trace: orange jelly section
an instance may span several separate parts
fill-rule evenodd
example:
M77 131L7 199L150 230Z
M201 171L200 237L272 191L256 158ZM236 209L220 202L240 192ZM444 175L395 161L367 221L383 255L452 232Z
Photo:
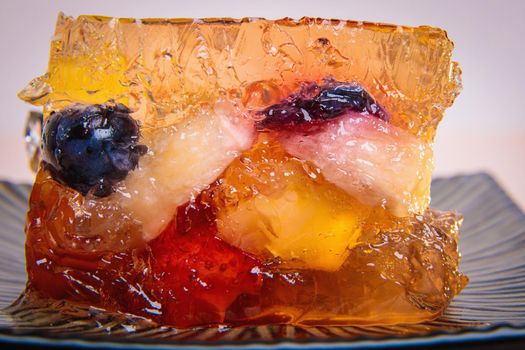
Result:
M27 225L27 266L30 280L29 289L48 297L63 298L116 311L123 311L148 317L156 321L181 327L215 324L250 324L287 322L297 324L381 324L419 322L437 317L467 282L458 269L457 235L461 218L454 214L429 211L415 218L395 219L379 212L369 216L361 223L364 232L348 253L341 267L334 271L298 268L273 259L259 259L218 239L216 215L222 208L209 202L221 194L217 188L200 196L193 202L179 208L177 217L158 238L146 244L131 247L123 242L133 236L133 227L126 229L128 236L118 239L115 235L87 236L81 232L72 202L79 200L74 192L58 184L41 170L31 196ZM333 185L318 183L330 192Z
M396 218L383 209L365 206L328 181L314 165L287 155L274 139L259 135L253 146L238 156L206 190L181 207L160 235L145 243L140 222L114 197L102 198L85 197L54 181L41 167L32 192L26 230L26 248L29 289L50 298L64 298L95 306L142 315L159 322L181 327L224 323L233 324L282 323L307 324L387 324L425 321L437 317L467 282L459 271L458 234L460 215L427 210L414 217ZM414 28L348 21L313 19L268 21L263 19L139 20L84 16L75 19L61 15L58 20L47 74L33 80L19 95L26 101L43 106L46 115L73 103L122 103L134 110L133 116L140 121L143 140L148 145L174 124L188 121L201 109L209 109L219 100L226 100L247 116L280 101L305 83L319 82L328 77L343 82L358 82L390 113L390 123L422 141L431 144L445 109L452 104L460 89L460 69L451 59L453 45L443 30L429 27ZM315 237L320 225L329 233ZM262 217L265 225L250 226Z

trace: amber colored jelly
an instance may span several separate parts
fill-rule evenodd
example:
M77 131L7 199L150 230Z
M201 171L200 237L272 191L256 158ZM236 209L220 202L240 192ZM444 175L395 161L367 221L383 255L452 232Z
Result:
M418 322L438 316L447 305L451 297L460 291L467 281L458 271L456 241L459 218L454 214L428 211L424 216L400 221L393 226L391 222L375 225L378 235L351 248L342 266L336 271L291 268L279 261L261 261L218 238L214 209L200 197L179 208L177 217L158 238L144 245L129 249L117 241L109 242L106 237L84 237L75 228L74 214L70 206L73 192L57 184L41 171L31 197L31 205L27 225L28 240L26 246L30 290L36 290L44 296L75 301L116 311L120 310L150 318L161 323L182 327L199 325L222 324L292 323L297 324L374 324ZM86 251L85 245L97 248ZM51 219L42 222L42 216Z

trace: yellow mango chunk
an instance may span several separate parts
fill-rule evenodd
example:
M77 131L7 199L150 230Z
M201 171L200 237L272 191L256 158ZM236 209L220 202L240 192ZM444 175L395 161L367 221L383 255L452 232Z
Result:
M370 209L360 204L338 188L324 180L320 175L313 178L303 169L303 165L298 159L292 159L282 152L275 152L275 146L261 143L248 155L252 162L246 167L241 161L232 163L221 182L224 196L231 197L231 193L225 194L227 188L238 193L249 188L249 194L241 193L237 202L218 207L217 221L218 225L218 237L250 254L268 259L279 259L285 267L331 271L337 271L348 256L349 249L358 244L361 234L361 227ZM274 179L266 180L256 176L260 167L274 174ZM245 181L243 187L228 180L241 174ZM263 155L268 153L268 147L273 148L271 161ZM275 186L275 178L283 178L279 186Z

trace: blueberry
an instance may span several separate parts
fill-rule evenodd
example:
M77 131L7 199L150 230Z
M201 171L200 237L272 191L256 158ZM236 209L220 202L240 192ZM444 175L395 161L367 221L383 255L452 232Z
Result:
M84 195L91 191L95 196L103 197L110 195L113 191L113 186L126 177L128 173L138 165L139 158L147 152L147 146L137 144L139 137L139 125L130 115L130 110L121 104L113 105L82 105L78 104L66 108L59 112L52 113L45 123L42 143L43 161L46 167L50 172L54 179L78 191Z
M388 121L388 116L381 106L373 99L363 87L356 83L344 83L333 80L329 80L323 86L313 85L309 85L305 91L292 95L285 100L269 107L258 113L266 117L258 123L258 128L269 128L315 122L334 118L342 114L347 111L352 111L371 115L386 121Z

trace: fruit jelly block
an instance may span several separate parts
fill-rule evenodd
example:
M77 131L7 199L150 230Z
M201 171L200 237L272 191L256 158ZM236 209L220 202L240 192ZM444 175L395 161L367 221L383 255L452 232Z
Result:
M89 16L73 18L59 14L47 73L31 82L19 95L26 102L43 106L45 120L42 145L42 160L29 202L26 251L30 290L46 297L70 299L81 303L142 315L161 323L184 327L225 323L235 325L259 323L329 324L387 324L428 320L439 316L468 280L458 271L459 255L457 247L460 215L429 210L433 138L445 109L452 104L461 87L459 66L451 60L453 45L443 30L429 27L408 27L348 21L305 18L299 20L231 19L123 19Z

